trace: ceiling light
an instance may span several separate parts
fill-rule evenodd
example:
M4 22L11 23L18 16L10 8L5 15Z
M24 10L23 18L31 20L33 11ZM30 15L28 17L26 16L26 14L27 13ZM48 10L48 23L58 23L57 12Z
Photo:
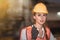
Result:
M57 15L60 16L60 12L57 12Z

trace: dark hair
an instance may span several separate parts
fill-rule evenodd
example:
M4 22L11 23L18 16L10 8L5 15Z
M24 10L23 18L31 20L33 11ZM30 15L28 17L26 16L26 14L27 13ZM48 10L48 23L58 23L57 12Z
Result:
M35 16L36 12L33 12L33 16Z

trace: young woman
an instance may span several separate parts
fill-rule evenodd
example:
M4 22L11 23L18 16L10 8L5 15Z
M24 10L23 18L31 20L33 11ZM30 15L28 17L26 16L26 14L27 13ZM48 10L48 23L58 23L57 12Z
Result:
M34 25L33 23L32 25L22 29L20 33L20 40L51 40L55 40L53 36L50 31L50 29L46 26L45 22L46 22L48 12L46 7L45 4L41 3L39 3L35 5L32 11L34 21ZM52 39L51 38L52 36Z

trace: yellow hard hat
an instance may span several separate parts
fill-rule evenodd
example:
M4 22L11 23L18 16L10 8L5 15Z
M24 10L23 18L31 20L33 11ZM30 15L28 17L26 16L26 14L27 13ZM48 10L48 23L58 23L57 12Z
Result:
M37 3L39 4L36 4L32 11L34 14L34 12L38 12L48 14L48 11L46 5L42 3Z

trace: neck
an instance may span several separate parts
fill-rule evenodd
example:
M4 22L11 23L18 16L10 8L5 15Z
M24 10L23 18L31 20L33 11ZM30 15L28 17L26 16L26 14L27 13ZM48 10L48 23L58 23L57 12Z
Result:
M42 27L43 26L37 23L33 25L38 29L41 29Z

